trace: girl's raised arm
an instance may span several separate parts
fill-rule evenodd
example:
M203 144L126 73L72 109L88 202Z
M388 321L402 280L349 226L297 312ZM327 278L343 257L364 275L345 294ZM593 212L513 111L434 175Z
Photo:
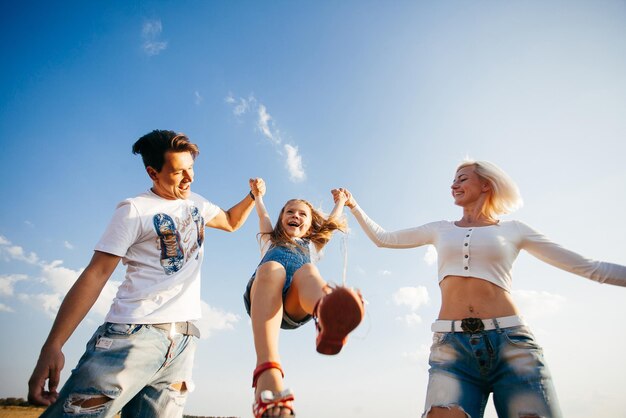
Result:
M335 218L340 218L342 214L344 206L348 199L348 195L341 189L333 189L331 191L335 204L335 205L328 217L328 219Z
M272 232L273 228L271 219L264 204L263 197L266 191L265 184L262 179L251 179L250 181L251 193L254 194L256 211L259 219L259 228L261 243L263 245L270 239L266 234Z

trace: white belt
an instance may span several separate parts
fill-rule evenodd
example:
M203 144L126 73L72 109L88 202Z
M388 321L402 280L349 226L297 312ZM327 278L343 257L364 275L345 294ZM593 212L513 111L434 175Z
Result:
M431 331L436 332L457 332L476 333L485 330L491 330L499 328L507 328L516 326L527 325L520 316L514 315L510 316L490 319L467 318L460 320L436 320L431 326Z

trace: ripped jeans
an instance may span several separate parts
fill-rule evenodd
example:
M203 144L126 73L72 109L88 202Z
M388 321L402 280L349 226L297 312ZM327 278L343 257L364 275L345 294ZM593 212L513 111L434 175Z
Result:
M43 413L42 417L114 417L120 410L123 417L141 418L148 417L183 417L183 410L188 392L194 389L191 375L196 343L193 336L175 334L170 337L168 332L148 325L120 324L106 323L98 328L88 343L84 354L61 391L56 402Z
M544 418L561 418L561 413L550 373L544 360L542 350L527 326L514 326L469 334L460 332L435 332L433 336L433 344L431 348L429 378L424 418L433 407L459 408L470 418L482 418L489 395L493 392L493 401L499 418L539 417Z

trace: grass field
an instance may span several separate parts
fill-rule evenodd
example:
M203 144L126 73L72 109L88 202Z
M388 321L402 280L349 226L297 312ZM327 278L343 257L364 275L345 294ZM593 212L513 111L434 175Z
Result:
M34 418L39 417L46 408L30 407L6 406L0 406L0 418Z
M0 418L38 418L45 409L40 407L31 407L9 406L0 406ZM219 417L196 417L199 418L221 418ZM226 418L237 418L235 417L223 417ZM190 418L195 418L190 416L186 416Z

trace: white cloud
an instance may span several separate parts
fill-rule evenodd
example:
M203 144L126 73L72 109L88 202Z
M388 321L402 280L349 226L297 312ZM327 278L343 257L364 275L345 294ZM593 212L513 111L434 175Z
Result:
M64 245L66 247L64 248L71 249L69 250L74 249L74 246L69 242L68 241L64 241Z
M30 305L35 308L42 310L47 315L52 318L54 318L62 301L63 296L59 293L47 294L40 293L42 294L19 294L18 297L21 301Z
M402 352L402 356L411 362L419 364L426 368L430 354L430 347L426 345L421 344L417 350L410 352Z
M388 270L380 270L379 269L378 274L384 276L388 276L392 275L392 272Z
M49 286L54 292L63 294L67 293L82 271L83 270L73 270L62 266L62 260L55 260L50 263L43 263L41 267L41 276L42 282Z
M438 255L436 249L433 245L428 245L427 248L426 252L424 256L424 260L428 266L432 265L436 263Z
M10 241L4 237L0 235L0 252L4 257L6 259L11 259L25 262L31 264L35 264L38 262L38 258L36 254L32 252L27 254L21 246L11 245Z
M22 274L13 274L9 275L0 275L0 296L13 296L14 292L14 284L19 281L26 280L29 276Z
M0 304L0 312L14 312L14 310L10 307L1 303Z
M27 254L21 247L12 245L10 241L4 237L0 235L0 251L7 259L24 262L38 266L40 270L36 278L31 278L25 274L0 275L0 296L13 296L37 309L43 310L47 315L54 317L58 311L62 300L83 270L74 270L63 266L62 260L56 260L49 263L43 261L39 261L39 257L33 252ZM120 283L109 280L103 289L91 312L103 317L107 312ZM36 289L42 293L15 293L14 284L19 281L26 281L37 282Z
M41 275L41 281L50 288L52 292L45 294L34 295L36 298L27 298L24 300L33 301L40 301L44 302L43 306L46 313L53 316L57 313L63 298L81 274L84 269L75 270L62 266L63 261L56 260L47 264L42 264ZM101 317L104 317L108 311L119 286L120 282L109 280L105 285L102 291L90 311L91 313Z
M414 312L395 318L395 319L404 323L408 326L414 326L422 323L423 321L421 316Z
M257 127L265 137L271 141L275 144L280 144L280 138L275 137L270 126L272 118L270 114L267 111L266 107L262 103L258 107L258 116Z
M34 228L35 225L30 221L26 220L25 219L24 224L27 225L29 227Z
M233 107L233 114L238 117L246 114L251 107L255 106L256 102L256 98L252 95L247 98L242 98L236 99L230 92L226 98L225 97L225 102Z
M144 23L142 28L143 48L146 53L150 56L157 55L162 51L166 49L168 44L166 41L162 41L158 39L162 32L162 25L160 20L152 20Z
M234 324L240 321L240 317L237 315L211 306L202 300L202 319L196 321L196 324L200 330L202 339L206 339L213 335L216 331L233 329Z
M428 303L429 297L426 287L422 286L415 287L403 287L397 290L393 295L393 300L396 305L401 306L405 306L409 307L412 311L416 311L422 306Z
M18 300L31 306L36 309L41 310L47 315L54 318L58 311L64 297L83 271L84 269L75 270L63 266L63 261L55 260L48 263L44 262L36 263L40 268L38 278L31 278L24 274L0 275L0 296L15 296ZM203 319L197 322L204 339L218 331L231 329L241 319L238 315L213 307L202 301L202 311ZM89 315L104 317L109 310L121 282L110 279L105 285L97 300L91 309ZM19 281L30 281L37 284L33 286L41 293L28 293L24 292L16 294L14 286ZM0 235L0 249L13 248L9 240ZM12 308L0 303L0 312L13 312ZM17 257L16 260L29 262L22 257ZM36 258L36 254L30 253Z
M512 292L512 296L526 319L538 319L556 315L563 307L566 301L565 297L560 295L551 293L544 291L520 290L516 290Z
M302 164L302 157L298 152L298 148L293 146L289 144L285 144L284 147L287 154L286 164L291 180L295 182L303 181L306 177Z
M196 105L200 105L202 103L203 99L203 98L199 92L197 91L195 91L194 94L195 99L195 103Z
M224 101L233 108L233 112L238 118L252 111L256 118L254 122L255 128L273 145L274 149L281 157L285 158L285 166L289 174L289 178L293 182L303 181L306 177L303 166L302 157L299 153L297 145L287 144L280 146L283 142L280 131L276 127L273 119L265 105L261 103L252 95L247 98L235 98L232 93L229 93Z

